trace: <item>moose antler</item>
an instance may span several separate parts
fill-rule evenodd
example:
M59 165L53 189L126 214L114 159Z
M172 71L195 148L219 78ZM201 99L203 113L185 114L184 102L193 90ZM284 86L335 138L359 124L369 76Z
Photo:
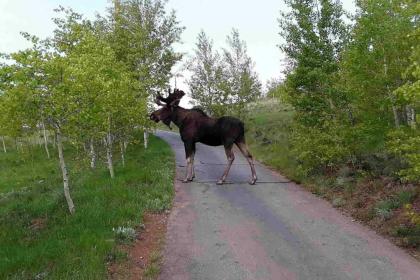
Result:
M185 94L186 93L181 90L175 89L174 88L174 92L167 98L170 99L170 104L171 106L178 105L180 101Z
M166 105L163 103L165 103L171 106L177 104L175 103L179 103L180 99L186 94L181 90L175 89L174 90L171 94L170 89L167 91L169 92L168 97L164 98L159 92L155 100L155 103L158 105L162 106Z
M162 103L159 98L156 98L155 101L156 104L160 106L166 105Z
M167 98L162 97L160 93L158 93L156 99L155 98L155 103L160 106L164 106L165 104L161 102L163 102L167 103Z

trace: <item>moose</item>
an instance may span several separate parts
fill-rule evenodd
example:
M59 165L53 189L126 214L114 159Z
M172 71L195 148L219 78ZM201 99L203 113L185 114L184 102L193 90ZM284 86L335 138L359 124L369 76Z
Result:
M171 121L179 128L181 138L184 144L187 163L187 170L185 178L182 182L186 183L192 181L195 176L194 167L194 158L197 142L212 146L219 146L223 144L227 158L228 163L221 178L217 182L218 185L222 185L225 181L235 157L232 149L234 144L237 146L246 159L250 166L252 175L249 183L252 185L256 184L257 178L252 156L248 150L245 140L243 122L236 118L228 116L217 118L210 117L205 112L198 108L186 109L179 106L180 100L186 94L182 90L176 89L171 93L170 90L166 98L158 94L156 100L156 104L163 107L150 114L150 120L157 122L161 121L170 128Z

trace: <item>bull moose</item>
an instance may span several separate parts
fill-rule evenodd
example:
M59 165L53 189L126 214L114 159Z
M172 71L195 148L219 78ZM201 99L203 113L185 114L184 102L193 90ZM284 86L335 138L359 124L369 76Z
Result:
M187 164L187 170L184 183L192 181L195 176L194 169L195 144L198 142L212 146L219 146L223 144L227 158L228 163L221 178L216 183L220 185L224 183L235 157L232 148L235 143L247 160L251 168L252 176L249 182L252 185L256 183L257 177L252 156L248 150L245 140L243 122L236 118L228 116L217 118L210 117L201 110L196 108L190 109L186 109L179 106L180 100L186 94L181 90L176 89L165 98L159 94L155 100L156 104L163 107L151 113L150 119L156 122L162 121L165 124L170 127L171 122L175 124L179 129L180 133L185 149Z

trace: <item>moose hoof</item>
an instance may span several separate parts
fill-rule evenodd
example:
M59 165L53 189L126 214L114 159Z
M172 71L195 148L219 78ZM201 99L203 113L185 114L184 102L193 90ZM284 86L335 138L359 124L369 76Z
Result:
M187 183L193 181L193 179L194 177L187 178L189 177L187 177L183 180L182 181L183 183Z
M219 180L215 183L218 185L223 185L224 181L223 180Z
M255 185L255 184L257 180L257 178L254 178L250 180L249 183L251 185Z

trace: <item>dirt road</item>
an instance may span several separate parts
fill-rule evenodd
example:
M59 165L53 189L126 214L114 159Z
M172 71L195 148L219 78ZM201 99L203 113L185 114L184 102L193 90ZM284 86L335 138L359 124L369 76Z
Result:
M420 264L406 253L375 233L340 213L326 202L309 193L293 183L286 183L287 179L258 164L257 169L259 180L255 186L251 186L246 183L250 175L249 168L241 154L235 151L236 159L228 177L229 184L218 186L214 183L222 173L226 163L226 158L222 147L211 147L198 144L195 162L196 177L195 182L185 184L178 180L175 184L176 192L173 210L169 217L168 228L162 271L160 280L190 280L288 279L364 279L407 279L420 280ZM185 170L185 158L183 144L178 134L159 131L155 133L171 145L176 154L177 168L177 178L183 178Z

